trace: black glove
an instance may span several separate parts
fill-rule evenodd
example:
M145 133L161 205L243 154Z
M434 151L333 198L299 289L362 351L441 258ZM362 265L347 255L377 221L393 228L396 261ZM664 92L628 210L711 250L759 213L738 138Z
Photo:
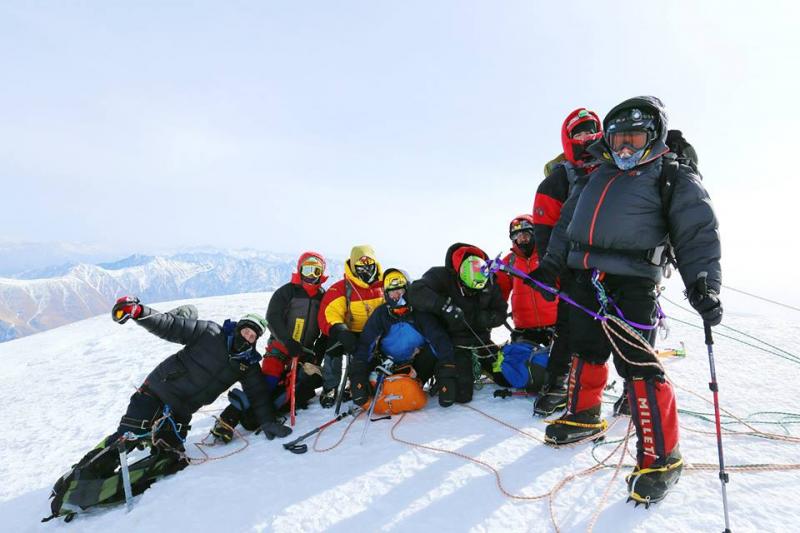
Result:
M448 296L440 308L440 313L450 329L458 329L461 325L464 318L464 314L462 309L456 305L452 303L452 299Z
M556 285L560 269L553 261L548 261L546 257L537 268L529 273L529 278L523 279L524 283L528 285L541 294L546 301L554 301L558 294L551 292L534 282L534 280L546 286L557 290Z
M357 343L357 336L342 324L335 325L335 338L341 345L344 353L351 354L355 351Z
M303 347L301 343L293 339L288 339L284 344L290 357L301 357L304 353Z
M368 363L360 360L352 360L349 374L350 382L351 397L354 404L362 406L368 402L370 397L371 389L369 381L369 374Z
M709 288L705 276L699 278L691 287L687 289L687 296L691 305L701 316L704 322L712 326L720 324L723 314L723 309L716 290Z
M292 429L278 422L270 422L263 424L260 428L263 432L265 436L268 440L272 440L276 437L283 438L287 436L292 433Z
M476 329L481 330L490 330L495 326L496 322L496 313L493 311L483 311L478 313L476 324Z
M439 365L436 372L436 378L438 389L439 405L442 407L448 407L455 403L457 382L456 377L457 374L455 364L450 363Z

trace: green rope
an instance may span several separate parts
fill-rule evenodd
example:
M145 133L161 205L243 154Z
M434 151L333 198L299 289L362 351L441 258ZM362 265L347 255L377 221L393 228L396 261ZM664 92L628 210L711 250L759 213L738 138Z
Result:
M722 427L729 426L741 425L746 423L750 425L758 424L774 426L780 427L787 436L792 436L790 425L800 424L800 413L796 413L780 411L756 411L744 417L738 417L738 420L732 416L724 413L720 413L720 423ZM714 413L678 408L677 412L682 415L693 417L713 425L715 421ZM604 398L602 403L609 404L614 404L619 397L604 391ZM775 417L780 417L776 421Z
M482 369L479 358L477 353L475 350L471 351L472 361L473 385L475 390L481 390L483 387L483 383L481 379L482 375Z
M800 364L800 356L776 346L772 345L757 337L721 323L721 326L745 337L752 339L784 354L790 357L784 357L783 355L773 352L762 347L745 342L740 339L716 332L716 335L722 336L736 341L748 346L756 348L771 354L791 361ZM667 301L681 310L692 313L691 310L664 296L661 296ZM671 320L703 330L703 327L673 317L669 317Z
M748 343L737 338L717 331L713 335L724 337L733 340L742 344L765 352L787 360L793 363L800 365L800 357L794 358L797 356L788 357L754 344ZM704 327L672 317L669 318L671 320L693 327L702 331Z

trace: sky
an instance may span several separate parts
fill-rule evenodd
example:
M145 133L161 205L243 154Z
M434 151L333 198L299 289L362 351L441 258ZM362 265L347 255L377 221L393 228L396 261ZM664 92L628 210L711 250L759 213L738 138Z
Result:
M480 245L492 256L508 248L507 224L517 214L530 212L543 164L560 152L560 127L565 116L576 107L590 107L602 116L617 103L635 95L654 94L666 104L672 128L681 129L699 153L701 171L721 223L724 283L800 303L791 258L797 195L793 110L800 92L800 35L795 26L800 10L793 2L583 2L477 1L337 2L6 2L0 4L0 239L15 241L66 241L113 247L128 253L194 246L245 247L292 253L314 248L345 257L353 244L371 243L384 263L409 267L442 263L446 248L456 240Z

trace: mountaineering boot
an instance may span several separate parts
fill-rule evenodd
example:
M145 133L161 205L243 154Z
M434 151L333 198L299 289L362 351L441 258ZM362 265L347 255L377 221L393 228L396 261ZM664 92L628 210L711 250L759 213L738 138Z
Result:
M592 436L602 432L608 427L606 421L601 419L600 415L601 405L596 406L574 414L566 413L557 419L550 421L545 431L545 441L550 444L555 445L563 445L572 443Z
M641 502L647 509L651 503L656 503L663 500L673 485L677 483L680 477L684 463L678 446L664 459L660 459L654 462L647 468L640 468L636 465L633 470L626 478L628 489L628 501L634 501L637 507Z
M671 488L678 480L683 467L683 460L678 446L679 432L679 425L674 391L671 384L662 376L645 378L636 378L626 381L626 387L630 400L631 417L637 432L637 463L632 473L627 476L629 495L629 502L644 503L646 507L663 499Z
M331 388L329 389L323 389L323 390L320 396L320 403L323 408L330 408L335 405L336 397L336 388Z
M628 399L627 387L623 387L623 391L619 398L615 401L613 409L613 414L615 417L620 416L630 416L630 405Z
M607 427L607 423L600 418L602 395L608 376L608 368L606 364L594 364L586 361L577 356L573 356L567 383L567 412L558 419L548 421L548 425L545 431L545 440L549 443L555 445L569 444L603 432Z
M337 388L325 389L324 388L320 396L320 403L323 408L332 408L336 403ZM342 399L342 403L351 400L351 394L349 389L345 389Z
M226 444L232 441L234 434L234 429L240 420L242 413L235 405L229 404L223 411L210 432L216 442L220 442Z
M567 404L567 396L568 390L567 385L568 375L555 376L548 381L542 388L534 404L533 412L534 416L548 416L559 410L564 409Z

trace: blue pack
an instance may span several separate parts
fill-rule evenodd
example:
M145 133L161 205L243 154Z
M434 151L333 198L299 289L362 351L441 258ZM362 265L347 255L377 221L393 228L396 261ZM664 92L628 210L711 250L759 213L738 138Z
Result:
M403 363L411 360L417 349L426 343L425 339L411 323L403 321L395 323L391 326L387 334L383 336L380 342L381 347L381 351L384 355L389 356L393 359L395 363Z
M546 370L549 358L550 347L523 342L515 342L504 345L498 354L499 369L513 388L523 388L537 392L544 383Z

